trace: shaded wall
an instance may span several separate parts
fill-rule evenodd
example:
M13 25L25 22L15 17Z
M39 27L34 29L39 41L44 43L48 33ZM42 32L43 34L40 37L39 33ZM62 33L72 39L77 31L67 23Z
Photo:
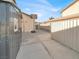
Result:
M40 29L45 30L50 32L51 31L50 22L45 22L40 24Z
M50 26L40 26L40 29L45 30L50 32L51 31Z
M20 20L21 22L21 17L19 16L20 14L20 10L14 5L10 3L4 2L0 2L0 59L16 59L17 54L20 47L21 41L21 28L20 23L21 25Z

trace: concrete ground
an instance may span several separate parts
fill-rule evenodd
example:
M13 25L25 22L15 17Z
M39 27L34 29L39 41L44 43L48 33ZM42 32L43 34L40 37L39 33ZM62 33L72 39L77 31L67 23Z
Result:
M66 47L65 47L57 42L51 39L51 37L50 33L46 31L40 30L39 32L35 33L23 33L23 35L21 47L18 54L16 59L79 59L79 54L76 52Z

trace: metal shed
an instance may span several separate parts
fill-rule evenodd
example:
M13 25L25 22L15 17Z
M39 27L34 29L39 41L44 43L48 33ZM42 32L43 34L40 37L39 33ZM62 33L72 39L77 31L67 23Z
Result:
M21 11L13 4L9 2L4 1L0 1L0 59L16 59L17 54L21 43L21 31L22 33L21 28Z

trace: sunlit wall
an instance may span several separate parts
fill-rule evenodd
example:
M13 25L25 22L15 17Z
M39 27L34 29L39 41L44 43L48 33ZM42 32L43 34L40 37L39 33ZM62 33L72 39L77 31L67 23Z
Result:
M51 28L52 38L67 46L79 52L79 18L78 17L76 18L68 19L64 19L59 21L55 21L51 22Z

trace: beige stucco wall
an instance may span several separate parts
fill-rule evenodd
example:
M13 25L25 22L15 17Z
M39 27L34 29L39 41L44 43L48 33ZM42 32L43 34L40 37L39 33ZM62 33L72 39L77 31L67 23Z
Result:
M34 18L33 20L30 16L23 14L21 15L23 16L22 23L22 32L29 32L33 30L34 28Z
M66 16L79 13L79 1L78 1L73 4L68 8L62 12L62 16Z

